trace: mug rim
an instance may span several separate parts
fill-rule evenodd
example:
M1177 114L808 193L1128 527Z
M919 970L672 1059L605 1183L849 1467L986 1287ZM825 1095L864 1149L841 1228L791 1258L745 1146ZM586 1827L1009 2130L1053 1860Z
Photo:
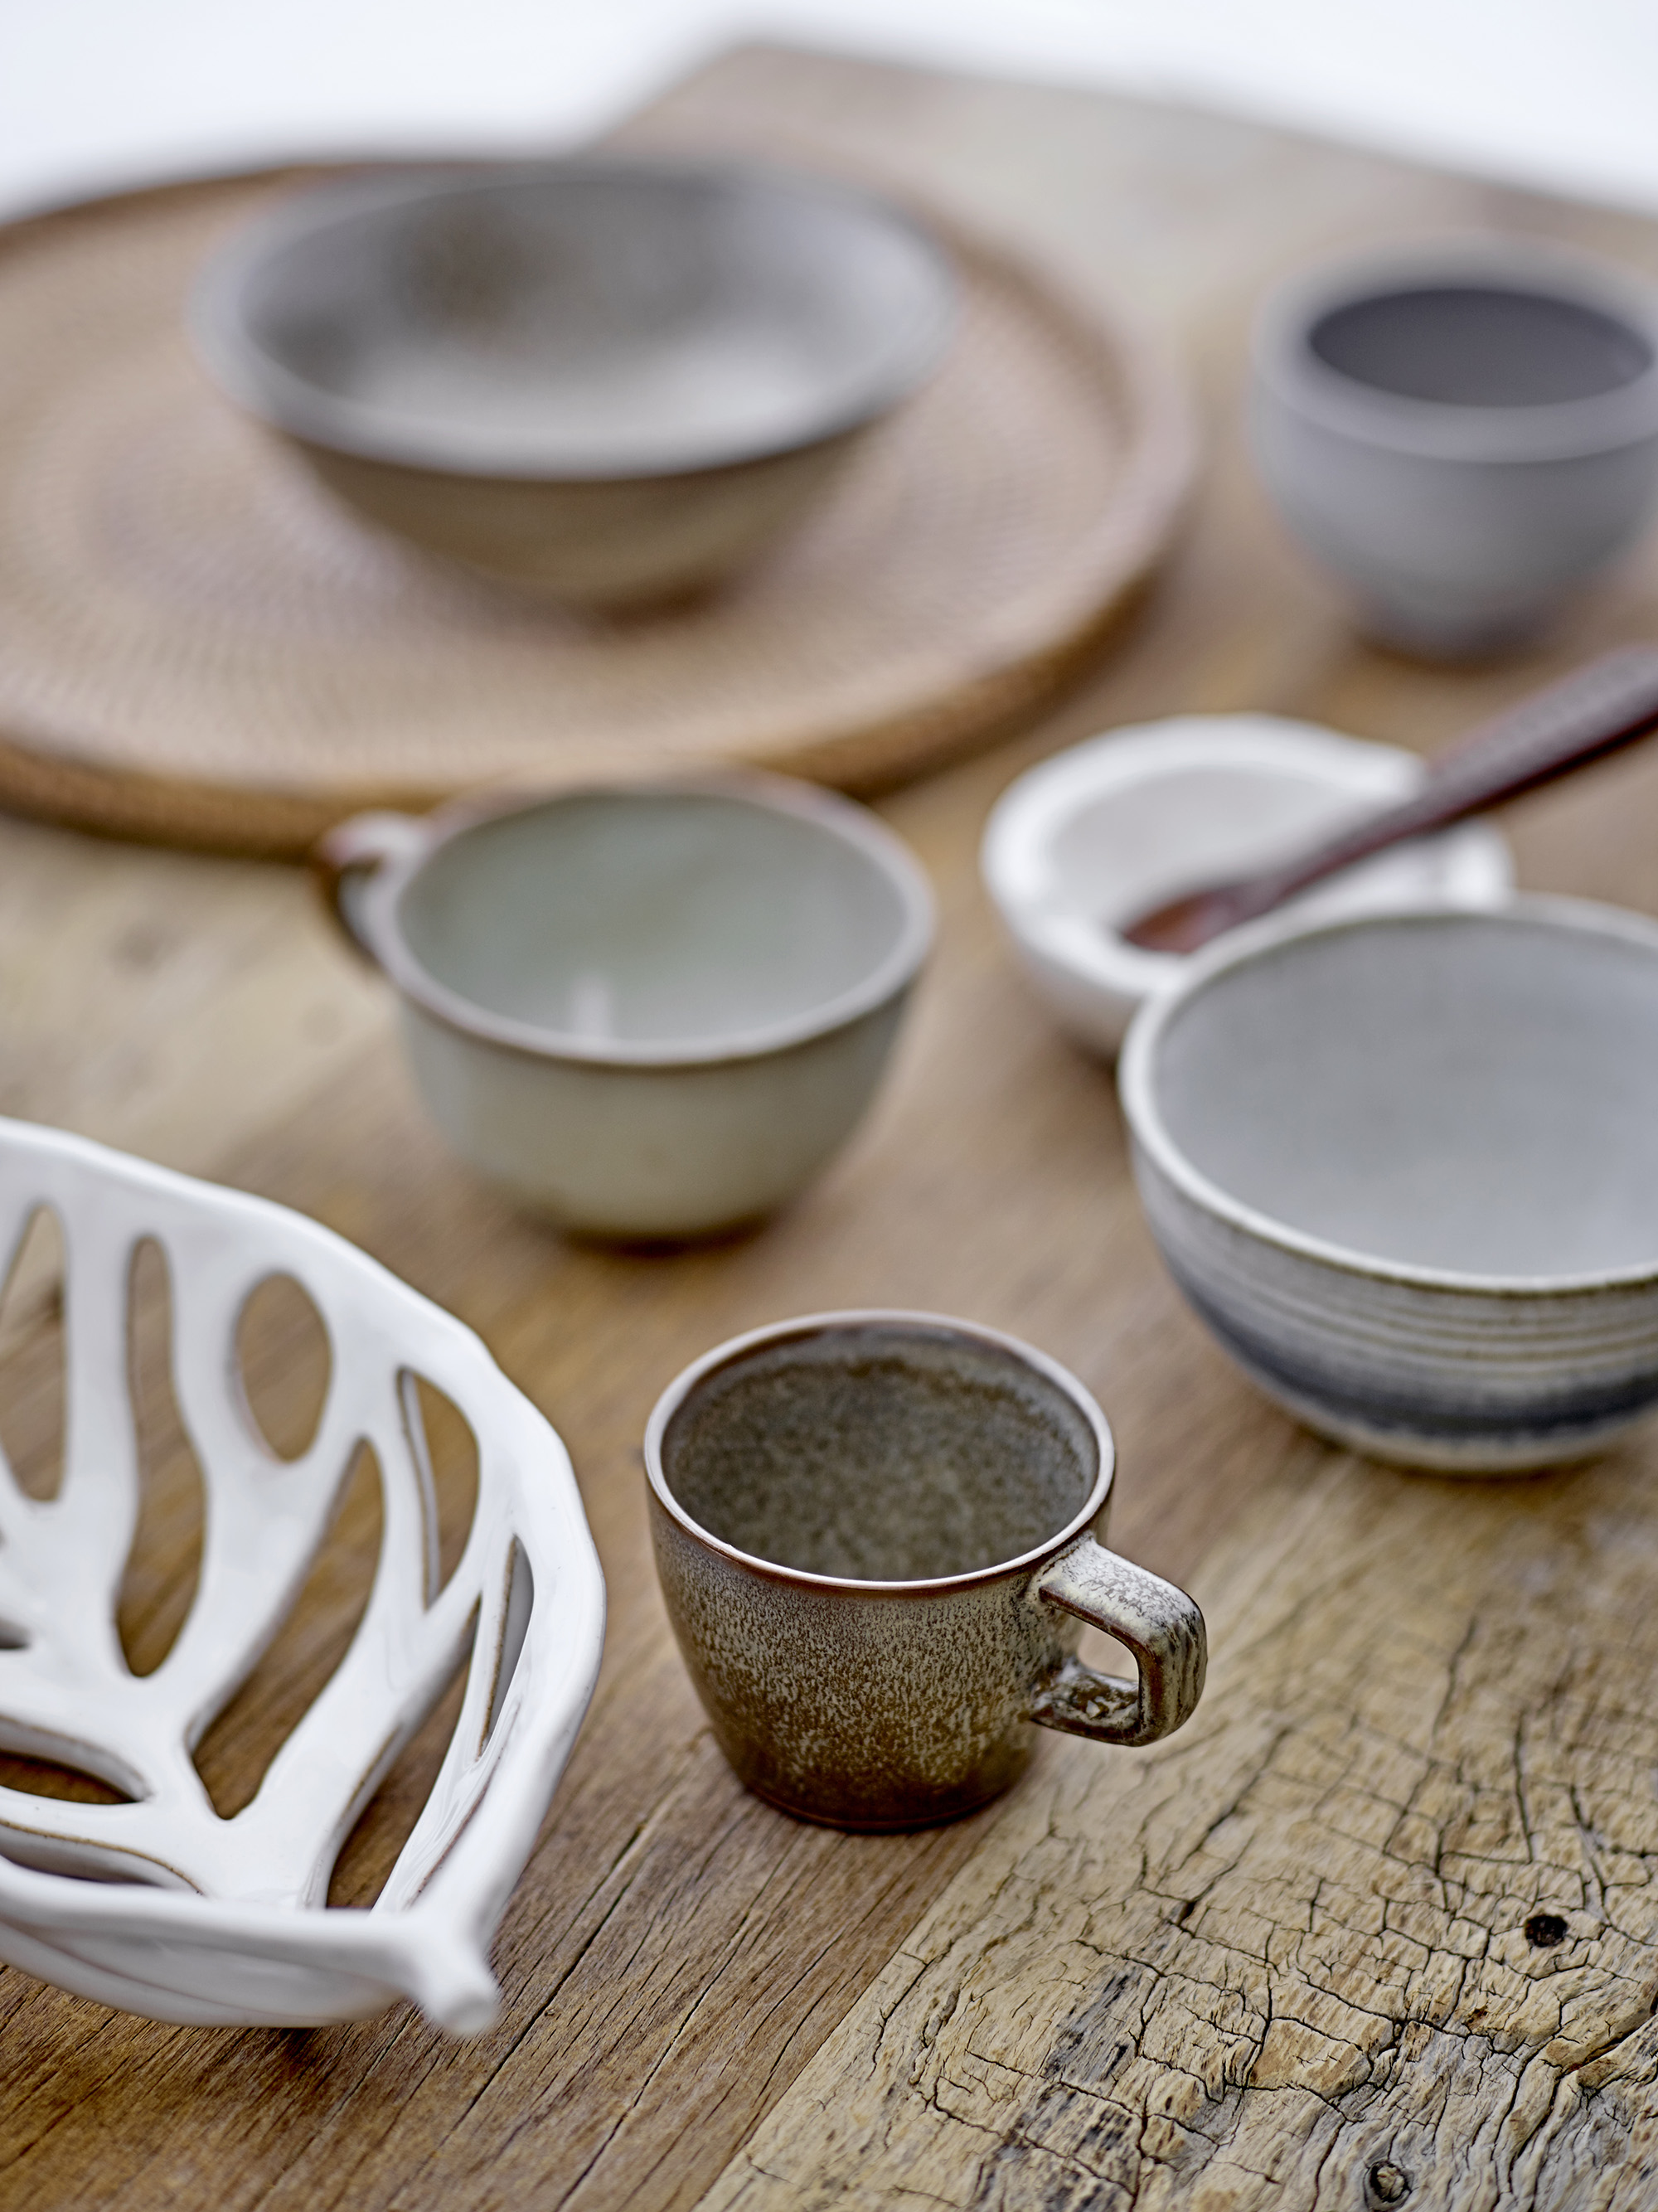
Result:
M720 1343L684 1368L664 1390L652 1410L644 1437L644 1457L648 1486L662 1508L692 1540L763 1579L794 1587L889 1598L950 1594L1030 1571L1088 1533L1109 1499L1115 1472L1114 1438L1101 1407L1080 1380L1060 1363L1019 1338L980 1323L925 1310L875 1308L827 1310L763 1325ZM694 1518L669 1486L662 1462L662 1443L671 1419L708 1376L768 1344L885 1325L964 1339L1010 1356L1060 1390L1084 1418L1095 1438L1099 1464L1084 1505L1054 1534L1027 1552L980 1567L943 1577L879 1580L821 1574L792 1567L730 1544Z
M1465 234L1327 258L1280 282L1260 305L1251 334L1250 357L1257 386L1292 412L1339 436L1406 455L1473 464L1520 464L1586 457L1635 444L1658 434L1658 299L1635 275L1570 246L1511 237ZM1415 398L1364 383L1325 363L1311 349L1310 334L1327 316L1369 300L1452 285L1478 289L1521 291L1576 306L1627 326L1649 348L1648 363L1631 380L1609 391L1580 398L1491 406Z
M921 866L902 839L873 811L834 791L762 771L690 770L632 778L594 777L537 793L523 791L453 803L423 818L408 817L418 835L379 862L361 895L359 923L374 957L401 994L426 1013L463 1036L544 1062L668 1073L755 1060L834 1034L885 1006L912 984L931 950L934 932L934 896ZM595 1038L501 1014L441 981L414 956L404 932L399 912L404 896L430 861L459 836L497 821L586 799L682 795L720 798L800 820L857 849L890 884L902 909L898 929L888 951L861 980L816 1006L708 1040Z

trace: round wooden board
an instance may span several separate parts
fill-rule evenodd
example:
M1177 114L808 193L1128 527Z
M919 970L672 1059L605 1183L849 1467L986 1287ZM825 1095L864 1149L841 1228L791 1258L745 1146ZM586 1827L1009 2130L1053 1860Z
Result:
M745 761L868 792L968 750L1044 698L1090 652L1167 543L1193 467L1188 419L1178 382L1138 337L1062 298L1011 258L953 235L966 285L962 332L944 372L869 441L819 513L738 586L695 607L625 623L585 622L472 582L361 526L207 383L185 341L181 314L193 270L219 237L307 172L291 170L152 188L35 217L0 229L0 803L113 834L242 852L297 855L329 824L365 805L419 808L492 781L537 785L672 762Z

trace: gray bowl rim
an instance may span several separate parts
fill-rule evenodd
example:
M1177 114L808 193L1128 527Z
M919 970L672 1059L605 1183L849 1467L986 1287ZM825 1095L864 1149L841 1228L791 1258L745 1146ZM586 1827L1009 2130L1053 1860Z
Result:
M666 1074L762 1060L834 1034L889 1004L911 986L932 947L936 905L926 876L908 847L872 811L836 792L761 771L708 770L626 779L593 778L550 790L459 800L416 822L424 836L375 866L358 909L363 933L374 957L399 992L427 1014L462 1036L544 1062ZM440 981L416 959L404 939L397 912L405 892L428 861L456 837L502 818L589 798L659 797L675 793L733 799L767 812L790 815L854 848L885 875L899 896L903 917L893 945L862 980L829 1000L756 1028L709 1037L708 1041L594 1039L498 1014Z
M1258 398L1267 394L1291 412L1336 435L1404 454L1468 463L1521 464L1577 458L1619 449L1658 435L1658 295L1636 274L1564 245L1493 235L1471 235L1383 247L1319 262L1282 282L1261 301L1253 325L1248 354ZM1368 297L1439 284L1551 294L1626 324L1645 340L1651 354L1647 368L1626 384L1590 398L1503 407L1474 406L1407 398L1359 382L1321 361L1308 343L1309 334L1330 313Z
M1234 1197L1192 1164L1170 1135L1156 1100L1155 1072L1158 1046L1170 1024L1211 983L1237 969L1271 957L1301 940L1434 923L1544 926L1632 945L1658 958L1658 921L1608 904L1552 895L1525 894L1492 908L1475 908L1456 901L1422 901L1316 923L1268 920L1230 933L1193 960L1188 973L1170 991L1145 1001L1133 1019L1118 1065L1118 1095L1134 1142L1160 1175L1194 1206L1254 1241L1350 1275L1430 1291L1505 1298L1593 1295L1658 1286L1658 1259L1629 1268L1545 1275L1495 1275L1395 1261L1302 1231Z
M684 1368L659 1396L646 1425L644 1455L648 1486L669 1516L700 1544L764 1578L781 1584L879 1598L950 1594L1027 1573L1086 1534L1108 1504L1115 1473L1114 1442L1108 1423L1096 1399L1078 1377L1059 1362L1023 1340L983 1324L927 1311L877 1308L829 1310L765 1324L721 1343ZM812 1573L748 1553L715 1535L691 1516L669 1486L660 1456L668 1425L693 1390L707 1376L768 1345L872 1327L894 1328L936 1339L941 1335L988 1347L1031 1368L1069 1400L1088 1424L1098 1452L1098 1466L1087 1499L1059 1531L1024 1553L960 1573L939 1577L878 1581Z
M270 428L325 451L465 480L553 484L644 483L751 465L812 449L871 424L912 394L942 366L959 319L960 286L951 256L928 225L898 203L853 181L752 158L629 156L387 166L390 173L361 174L304 186L242 227L202 264L191 289L185 318L190 336L203 366L230 398ZM254 343L242 313L247 288L269 256L359 213L556 185L562 180L719 184L835 204L873 224L904 234L931 263L938 304L920 313L904 352L852 403L829 413L809 431L765 439L713 439L674 459L583 457L556 462L505 446L488 462L447 447L441 424L419 430L383 422L377 410L323 391Z

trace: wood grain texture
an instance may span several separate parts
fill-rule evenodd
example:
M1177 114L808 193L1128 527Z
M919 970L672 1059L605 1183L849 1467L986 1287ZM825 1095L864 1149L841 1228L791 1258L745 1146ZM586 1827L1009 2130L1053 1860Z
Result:
M391 1015L383 991L363 963L344 958L306 879L296 871L108 844L0 815L0 1113L51 1122L183 1170L204 1172L267 1121L277 1121L374 1037L391 1036Z
M922 857L940 901L939 951L871 1123L831 1174L793 1212L747 1241L660 1261L584 1250L514 1216L445 1155L410 1097L381 992L331 945L296 876L0 822L0 1089L7 1110L56 1121L284 1200L345 1232L480 1330L571 1444L612 1595L608 1654L595 1705L497 1954L507 1993L501 2025L465 2045L448 2044L407 2014L323 2033L240 2035L143 2026L0 1972L0 2209L452 2212L452 2207L689 2208L715 2187L754 2201L811 2186L723 2172L750 2138L817 2146L850 2193L866 2176L825 2138L824 2103L849 2114L865 2094L870 1990L929 1964L942 1896L993 1975L978 1853L1014 1865L1029 1849L1028 1994L999 2005L996 2051L1014 2078L996 2106L941 2011L945 2055L965 2086L955 2119L914 2110L905 2063L925 2080L932 2033L912 2010L868 2094L920 2150L884 2201L980 2185L963 2146L997 2155L995 2187L1109 2204L1084 2125L1108 2118L1114 2000L1098 1954L1064 1919L1092 1883L1112 1941L1211 1947L1189 1954L1193 2008L1223 1974L1235 1979L1235 2077L1166 2068L1177 2169L1136 2149L1142 2200L1230 2209L1293 2203L1278 2184L1321 2128L1333 2148L1313 2202L1359 2205L1400 2116L1408 2055L1425 2049L1442 2115L1399 2141L1417 2197L1479 2206L1587 2203L1640 2175L1646 2030L1574 2072L1531 2007L1570 1990L1613 2028L1614 1971L1638 1990L1650 1937L1636 1887L1580 1951L1515 1949L1511 1915L1535 1895L1576 1896L1559 1778L1587 1789L1629 1883L1643 1850L1618 1759L1639 1765L1649 1630L1629 1616L1649 1553L1650 1446L1536 1492L1511 1485L1474 1497L1375 1473L1323 1447L1257 1399L1180 1305L1139 1218L1108 1075L1062 1042L1022 983L976 880L976 842L990 804L1013 773L1051 750L1111 724L1190 709L1267 708L1428 749L1579 656L1658 626L1658 561L1650 547L1533 653L1454 676L1355 644L1333 594L1287 546L1250 479L1236 439L1241 337L1266 275L1344 239L1486 221L1534 224L1658 270L1658 235L1634 222L1514 198L1249 126L1093 96L757 52L721 63L674 98L651 127L798 131L1125 286L1196 366L1208 398L1212 461L1191 536L1123 650L1059 713L883 809ZM1218 1622L1214 1713L1181 1786L1218 1810L1228 1776L1254 1795L1216 1834L1296 1860L1260 1915L1218 1856L1212 1928L1183 1890L1136 1905L1102 1845L1176 1773L1053 1740L1005 1811L916 1838L855 1838L799 1826L742 1795L710 1743L673 1651L650 1570L638 1443L650 1403L687 1359L738 1328L825 1305L910 1303L1023 1334L1072 1366L1101 1397L1117 1431L1121 1470L1113 1535L1147 1567L1190 1579ZM1527 884L1658 909L1658 757L1631 756L1515 817ZM1304 2085L1242 2081L1262 2006L1289 1988L1319 1992ZM1438 1830L1461 1821L1457 1923L1418 1891L1425 1842L1374 1835L1427 1776ZM1401 1884L1398 1926L1368 1927L1393 1890L1340 1899L1284 1936L1307 1858L1342 1851L1354 1880ZM1562 2102L1503 2177L1502 2100L1529 2052ZM1527 1859L1515 1832L1512 1729L1523 1707L1543 1809ZM157 1634L189 1528L161 1537L133 1599ZM1249 1680L1293 1706L1298 1765L1265 1752ZM1448 1639L1472 1620L1477 1697L1428 1711L1446 1681ZM222 1782L245 1777L282 1685L217 1747ZM1328 1673L1288 1616L1349 1594ZM1463 1948L1412 1981L1408 1943L1450 1928ZM1146 1832L1171 1869L1187 1847L1177 1804ZM1394 1597L1418 1575L1435 1607L1414 1639ZM370 1887L396 1808L342 1873ZM1365 1650L1399 1674L1395 1746L1376 1721L1393 1674L1364 1669ZM1455 2008L1500 1966L1497 2022ZM319 1637L368 1529L349 1527ZM1151 2111L1154 2039L1127 2085ZM1551 1590L1497 1586L1541 1561ZM1552 1638L1564 1688L1539 1704ZM1026 2160L1019 2146L1053 2120L1051 2148Z
M1351 1463L1272 1492L1233 1542L1240 1589L1209 1601L1217 1662L1201 1712L1181 1735L1144 1755L1063 1756L1009 1811L703 2204L705 2212L910 2202L1014 2208L1364 2205L1637 2208L1658 2185L1658 1804L1655 1804L1657 1524L1649 1503L1658 1458L1650 1445L1531 1485L1461 1486Z

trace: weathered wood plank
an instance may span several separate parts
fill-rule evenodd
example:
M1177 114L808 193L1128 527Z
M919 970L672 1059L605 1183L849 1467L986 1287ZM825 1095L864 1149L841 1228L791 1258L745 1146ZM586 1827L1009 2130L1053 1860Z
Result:
M1122 1451L1116 1538L1152 1567L1181 1577L1219 1542L1245 1595L1218 1614L1247 1622L1328 1517L1337 1558L1416 1560L1405 1537L1441 1490L1348 1468L1248 1393L1181 1310L1151 1251L1130 1188L1108 1077L1060 1042L1018 979L977 888L974 853L988 804L1026 762L1104 725L1187 708L1269 708L1425 746L1600 642L1652 627L1658 567L1649 552L1526 660L1447 677L1355 646L1334 599L1287 550L1237 452L1235 396L1243 315L1265 274L1326 244L1400 228L1525 220L1658 267L1658 233L1619 219L1527 202L1253 127L1100 98L758 53L724 62L668 103L666 125L700 134L764 131L872 161L1127 290L1197 364L1214 430L1213 461L1186 547L1119 656L1042 727L888 805L938 885L943 936L890 1091L847 1158L797 1212L749 1242L654 1261L578 1249L511 1214L445 1156L407 1091L380 991L326 939L301 881L281 872L127 849L0 821L0 1102L295 1203L345 1232L478 1328L570 1441L612 1593L607 1661L592 1717L502 1936L503 2023L472 2045L445 2045L407 2014L330 2033L222 2035L141 2026L0 1972L0 2208L234 2208L690 2207L845 2015L858 2071L867 2000L915 1923L987 1842L1003 1855L1056 1806L1077 1839L1032 1863L1084 1880L1107 1765L1055 1741L1009 1810L923 1838L851 1838L799 1827L743 1796L712 1749L665 1626L649 1564L637 1444L652 1398L682 1363L732 1330L813 1306L882 1301L960 1310L1029 1335L1078 1369L1108 1407ZM1634 759L1536 805L1519 833L1527 879L1658 908L1658 764ZM1069 2013L1040 1991L994 2024L1014 2117L1073 2012L1075 2102L1021 2124L1058 2146L1095 2106L1107 2014L1085 1942ZM1181 2202L1247 2204L1267 2185L1213 2160ZM1218 1729L1187 1743L1251 1776L1255 1736ZM1260 1760L1250 1835L1260 1827L1299 1773ZM366 1894L395 1824L395 1806L348 1870ZM1279 1477L1292 1517L1232 1524ZM254 1714L221 1747L228 1783L255 1751ZM1352 1655L1317 1685L1331 1714L1358 1679ZM789 2100L779 2134L819 2141L822 2120ZM1104 2188L1055 2155L1058 2201ZM1412 1686L1432 1680L1433 1638L1400 1650ZM1267 1968L1236 1962L1240 2023ZM1330 2108L1290 2088L1270 2093L1315 2126ZM989 2094L964 2061L962 2130ZM160 1547L145 1602L163 1608L170 1570ZM1616 1511L1641 1522L1640 1484L1631 1474ZM1339 1760L1340 1741L1309 1736L1307 1757ZM1353 2050L1373 2030L1329 2014ZM1178 1804L1155 1835L1176 1855ZM1246 1939L1224 1916L1206 1943ZM1238 1648L1223 1625L1216 1680ZM999 2187L1029 2186L1014 2156ZM1244 2091L1220 2100L1244 2129Z
M1020 1797L707 2198L702 2211L927 2202L967 2207L1307 2207L1400 2201L1431 2207L1634 2208L1653 2203L1658 2075L1658 1717L1655 1714L1658 1449L1649 1441L1582 1471L1521 1483L1458 1486L1341 1461L1265 1498L1233 1542L1234 1589L1209 1598L1216 1662L1200 1715L1181 1736L1146 1754L1066 1753Z
M975 1843L975 1823L922 1838L853 1838L802 1828L744 1796L713 1750L665 1630L649 1563L637 1444L652 1398L679 1364L719 1337L780 1311L880 1298L962 1310L1025 1329L1088 1374L1117 1414L1126 1465L1121 1533L1151 1564L1179 1572L1219 1518L1212 1480L1242 1494L1294 1434L1212 1358L1153 1269L1125 1174L1108 1077L1059 1043L1015 978L973 884L969 858L987 787L935 824L908 823L944 879L947 934L894 1088L849 1158L794 1215L748 1242L653 1261L579 1249L509 1212L449 1160L424 1124L392 1051L376 1049L228 1164L233 1178L303 1207L356 1239L475 1325L556 1419L572 1445L612 1593L607 1662L594 1712L500 1947L508 2005L502 2027L474 2046L445 2045L407 2014L331 2035L221 2037L137 2026L1 1975L0 2181L40 2206L157 2200L182 2206L501 2203L547 2196L679 2205L700 2191ZM1147 1456L1166 1358L1184 1344L1206 1372Z
M0 815L0 1114L53 1123L198 1173L307 1097L391 1022L383 993L362 963L343 959L301 872L118 845Z

